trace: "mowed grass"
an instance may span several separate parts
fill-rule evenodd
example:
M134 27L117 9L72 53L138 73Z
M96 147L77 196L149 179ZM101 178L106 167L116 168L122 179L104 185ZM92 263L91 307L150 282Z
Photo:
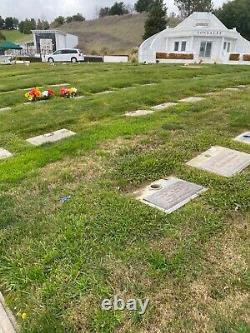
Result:
M195 69L163 65L111 65L103 64L57 65L38 64L27 67L0 67L0 107L11 106L11 111L0 112L0 146L9 150L15 154L13 158L0 162L0 240L0 288L21 327L21 332L131 332L135 333L182 332L249 332L249 278L247 273L249 216L249 168L233 178L224 178L186 166L185 162L215 144L250 153L250 146L231 140L237 135L250 128L250 87L236 92L223 91L223 88L250 84L250 66L205 66ZM207 192L168 216L135 200L130 194L150 182L171 175L208 187ZM61 83L69 83L79 89L79 94L86 97L78 100L66 100L56 97L48 102L24 105L23 89L36 85L46 87ZM144 316L126 311L102 311L100 305L103 298L113 298L114 294L125 298L150 298L149 306ZM124 112L147 108L163 102L174 102L188 96L200 95L218 89L218 93L197 104L180 104L170 109L156 112L150 116L135 118L124 118ZM76 132L76 136L57 143L35 148L24 141L29 137L46 133L65 127ZM61 203L60 198L71 195L69 202ZM109 94L96 94L106 90L115 90ZM157 83L152 86L144 86L148 83Z
M24 34L20 32L17 30L0 30L3 35L5 36L6 40L8 40L14 42L25 42L31 40L32 40L32 34Z

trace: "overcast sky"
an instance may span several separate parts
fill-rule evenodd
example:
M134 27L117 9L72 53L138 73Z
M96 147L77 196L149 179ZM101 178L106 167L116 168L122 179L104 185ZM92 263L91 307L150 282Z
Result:
M112 5L116 0L0 0L0 16L4 17L9 16L14 16L20 19L28 17L41 18L50 20L55 17L60 15L64 16L68 16L74 14L78 12L82 13L87 19L91 19L96 17L98 11L101 7L108 6ZM174 0L165 0L170 13L172 11L176 11L174 4ZM214 0L214 3L217 7L228 0ZM119 0L131 5L135 3L135 0Z

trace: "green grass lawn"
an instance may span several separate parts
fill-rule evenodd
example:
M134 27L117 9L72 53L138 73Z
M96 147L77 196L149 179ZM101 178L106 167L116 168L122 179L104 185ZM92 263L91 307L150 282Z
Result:
M32 40L32 34L24 34L20 32L17 30L0 30L0 31L6 38L6 40L19 43L24 42L31 40Z
M11 111L0 112L0 146L14 153L14 157L0 162L0 287L23 332L83 332L178 333L183 332L229 333L249 333L249 277L247 273L249 213L249 168L232 178L225 178L189 167L184 163L212 146L218 145L250 153L250 146L231 140L237 135L250 129L250 66L225 66L213 65L195 69L164 65L76 64L63 65L33 64L29 67L15 66L0 66L0 108L11 106ZM170 215L140 203L131 196L132 192L153 181L171 175L208 187L207 192ZM24 89L37 85L45 88L57 83L69 83L79 89L79 94L86 96L80 100L55 98L45 103L24 104ZM100 305L102 300L119 295L125 299L133 298L150 299L148 308L144 316L126 311L102 311ZM180 104L170 109L156 112L149 116L134 118L124 117L125 112L147 108L165 102L175 102L182 98L211 92L217 89L218 93L197 104ZM77 133L74 137L52 144L36 147L29 145L25 139L65 127ZM226 87L233 87L238 85L249 85L238 92L222 91ZM69 194L72 198L63 204L59 199ZM106 90L115 90L109 94L96 94ZM148 83L157 83L151 86L142 86Z

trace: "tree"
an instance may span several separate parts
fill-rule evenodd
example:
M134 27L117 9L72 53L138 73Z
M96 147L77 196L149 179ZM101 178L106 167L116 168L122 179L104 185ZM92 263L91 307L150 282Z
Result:
M108 7L104 7L100 9L99 13L99 17L103 17L111 15L110 14L110 8Z
M214 12L217 17L229 28L231 29L235 27L240 34L247 39L250 40L250 1L248 0L234 0L234 1L226 3L219 9Z
M14 28L14 22L12 17L7 17L5 20L5 29L9 30L13 30Z
M49 24L47 20L43 20L39 19L37 20L36 29L41 30L48 30L49 28Z
M68 16L67 18L66 16L66 23L71 23L73 20L72 16Z
M152 5L153 5L154 1L155 0L138 0L135 4L135 10L140 13L143 12L149 12Z
M144 37L143 35L144 40L161 31L165 29L166 27L167 21L166 17L167 11L167 9L163 1L164 0L155 0L149 12L148 17L145 23L145 30Z
M39 19L38 19L36 27L36 29L41 30L43 30L43 25L41 20Z
M181 13L182 17L186 17L190 15L194 12L208 12L212 11L213 7L213 5L212 0L175 0L175 5L177 6Z
M63 16L59 16L52 22L51 26L55 28L60 26L64 24L65 22L65 18Z
M17 18L13 17L13 27L16 31L18 29L19 21Z
M50 27L50 25L48 21L46 20L42 20L43 31L44 30L48 30Z
M70 23L74 21L75 22L81 22L85 21L85 19L81 13L79 13L75 14L76 15L66 17L66 19L62 17L60 17L59 16L56 20L55 18L55 21L51 24L56 27L57 26L64 24L66 21L66 23ZM62 19L62 18L64 19L64 23Z
M35 30L36 28L36 22L34 18L30 19L25 19L25 21L21 21L19 24L19 31L25 34L30 34L31 32L31 30Z
M72 16L72 21L78 22L82 22L86 20L85 19L81 13L77 13L77 14Z
M122 2L115 2L113 6L110 8L109 15L121 15L128 14L129 12L126 7L124 3Z
M5 25L5 21L0 15L0 30L4 29Z

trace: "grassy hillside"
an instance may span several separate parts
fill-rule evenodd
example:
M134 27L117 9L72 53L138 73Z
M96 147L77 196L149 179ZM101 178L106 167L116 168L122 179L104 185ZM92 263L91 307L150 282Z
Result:
M84 22L72 22L72 23L63 25L60 29L79 36L79 46L85 53L99 53L108 49L109 53L128 53L133 48L138 46L142 42L142 38L144 31L144 26L146 15L144 14L138 14L134 15L128 14L130 15L118 16L111 16Z
M110 54L129 54L133 48L137 47L141 44L144 31L144 26L146 18L146 13L140 14L130 14L122 16L109 16L90 21L82 22L74 22L61 26L60 29L69 33L76 34L79 38L79 46L85 53L102 54L106 52ZM174 18L169 18L168 25L170 26L174 26L178 23L178 19Z
M32 35L30 35L24 34L16 30L0 30L0 31L6 38L6 40L11 40L9 41L21 43L29 40L32 39Z

